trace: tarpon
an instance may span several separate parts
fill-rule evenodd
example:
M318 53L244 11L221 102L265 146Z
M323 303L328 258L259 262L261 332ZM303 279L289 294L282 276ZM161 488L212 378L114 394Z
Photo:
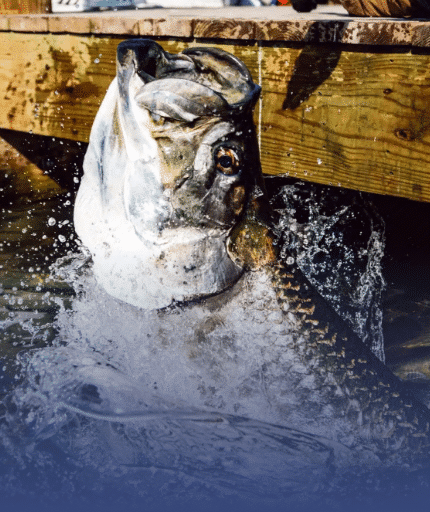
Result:
M257 140L252 120L252 110L260 91L243 63L235 57L218 49L194 48L177 55L166 53L155 41L129 40L118 45L118 73L108 91L95 120L84 165L85 173L75 203L75 224L78 234L93 256L95 275L100 285L111 295L144 309L162 309L179 302L190 308L190 301L204 301L209 315L202 319L196 340L190 340L190 357L196 357L203 351L206 337L234 308L236 297L259 282L258 293L263 316L269 324L272 313L287 326L285 337L282 329L278 332L280 382L272 376L268 386L285 386L279 393L300 393L304 413L313 423L317 432L329 437L333 418L341 418L346 426L339 439L349 446L371 452L388 464L428 465L430 413L367 347L307 281L291 255L285 253L280 259L260 167ZM283 402L287 422L292 413ZM210 314L217 320L211 323Z

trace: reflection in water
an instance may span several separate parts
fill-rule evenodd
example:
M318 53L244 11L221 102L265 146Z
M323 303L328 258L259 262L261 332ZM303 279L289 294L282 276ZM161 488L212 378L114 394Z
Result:
M258 509L272 505L276 510L329 506L339 509L346 500L368 505L398 491L397 500L406 493L409 500L426 489L427 474L381 471L371 457L366 465L354 466L358 459L346 447L309 431L298 415L287 428L273 404L280 397L273 363L282 359L282 346L262 342L284 334L285 327L273 317L268 327L265 308L266 284L253 275L243 287L244 293L223 317L215 317L205 307L175 308L159 313L145 312L111 298L96 285L87 255L75 242L71 223L71 199L67 195L35 204L15 204L3 209L1 229L0 276L1 289L0 316L2 362L0 386L2 401L0 412L1 463L0 487L4 496L19 500L34 497L48 505L73 498L108 509L110 505L191 506L199 503L229 503Z

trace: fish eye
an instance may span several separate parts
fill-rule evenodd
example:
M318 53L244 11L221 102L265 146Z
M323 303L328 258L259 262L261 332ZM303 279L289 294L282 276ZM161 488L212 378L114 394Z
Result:
M215 157L215 161L216 169L222 173L228 175L233 175L238 173L240 169L240 160L237 154L233 149L226 147L221 147L216 150Z

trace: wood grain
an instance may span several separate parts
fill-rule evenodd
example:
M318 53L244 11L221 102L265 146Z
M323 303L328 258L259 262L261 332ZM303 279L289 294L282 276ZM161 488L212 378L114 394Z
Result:
M5 15L1 15L0 13L0 31L9 31L10 24L9 23L10 17Z
M47 13L51 11L51 0L0 0L0 13L4 14L8 13L15 14L38 13Z
M169 33L169 37L173 37L190 38L193 34L193 27L192 20L187 18L180 18L169 17L165 18L160 18L154 21L154 36L164 36Z
M302 49L280 48L263 48L262 66L263 100L261 130L261 155L264 172L270 174L284 173L306 180L383 194L400 196L422 201L430 201L430 182L429 178L430 160L430 57L426 55L413 55L409 53L371 53L344 51L335 47L317 47L310 45Z
M48 17L48 32L55 33L62 33L85 34L91 34L91 19L87 17L69 17L58 15L53 15Z
M94 118L109 85L116 73L116 48L121 39L97 37L80 37L75 35L37 34L26 34L25 38L15 33L3 34L4 45L0 45L0 100L2 104L0 111L0 127L4 128L72 139L82 141L88 140ZM258 73L255 47L224 45L215 45L238 56L258 78ZM200 46L200 43L187 44L183 41L161 41L162 46L171 53L177 53L190 46Z
M139 17L134 18L126 17L119 18L111 16L104 16L102 17L94 17L90 19L90 32L93 34L101 34L124 35L139 35Z
M16 14L25 14L29 12L25 9L17 10L0 23L0 31L21 30L43 33L47 32L80 34L85 33L121 35L141 35L165 37L225 39L271 41L302 42L306 43L365 44L374 46L397 45L412 47L430 47L430 22L417 19L361 18L347 16L345 10L338 6L326 6L310 13L298 13L290 7L268 6L260 9L249 7L239 7L219 9L153 9L79 13L58 14L46 14L47 24L40 21L40 15L30 15L21 20L13 19ZM11 11L0 10L0 14ZM11 20L13 28L8 28Z
M0 46L0 98L3 107L0 113L0 126L5 128L55 136L62 136L76 140L87 140L94 117L107 88L115 73L115 52L118 41L113 39L84 38L68 35L59 36L51 34L26 34L25 39L15 32L2 36L8 43Z
M263 86L262 100L257 105L254 117L261 142L261 156L263 172L269 175L286 174L307 180L371 192L400 196L422 201L430 201L430 55L414 54L400 49L396 52L372 52L364 47L352 52L352 46L284 45L265 45L254 43L219 44L199 41L162 40L161 44L168 52L177 53L190 46L216 46L234 54L246 64L255 80ZM81 141L88 141L92 123L109 84L115 75L116 47L121 38L71 35L2 33L4 44L0 46L0 127Z
M197 38L227 39L248 40L255 39L255 23L251 20L238 20L226 18L213 19L207 18L195 18L193 21L193 36Z
M48 17L39 15L38 16L26 15L15 15L10 17L9 22L9 30L16 32L38 32L42 33L48 31Z
M391 20L379 21L365 19L357 20L352 19L336 20L313 20L310 18L294 22L290 20L255 20L255 36L256 40L279 41L301 41L309 43L328 43L363 44L376 46L387 45L401 45L410 46L413 39L418 43L430 28L427 23L427 30L423 31L424 27L416 21L399 20Z

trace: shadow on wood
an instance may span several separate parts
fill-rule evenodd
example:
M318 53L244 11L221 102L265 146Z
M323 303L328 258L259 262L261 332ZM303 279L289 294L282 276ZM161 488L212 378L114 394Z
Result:
M342 50L338 47L320 47L313 45L307 45L301 52L295 63L294 70L289 82L286 97L283 104L283 110L294 110L307 100L316 90L320 86L329 78L339 62Z
M70 191L77 191L79 179L82 173L82 168L83 160L87 147L87 143L54 137L50 137L5 129L0 129L0 137L13 147L27 159L36 166L58 184L62 189L66 189Z

